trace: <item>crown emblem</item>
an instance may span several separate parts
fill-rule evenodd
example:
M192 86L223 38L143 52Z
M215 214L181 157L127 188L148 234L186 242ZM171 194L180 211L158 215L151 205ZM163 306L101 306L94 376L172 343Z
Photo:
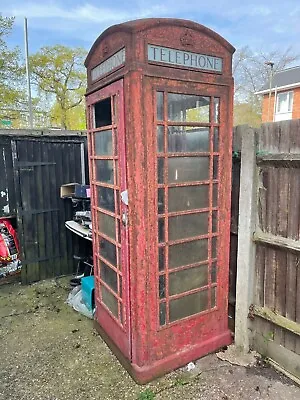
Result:
M193 46L194 44L194 40L193 35L189 32L187 31L181 36L180 41L181 42L183 46Z
M102 56L104 57L109 53L109 49L110 50L108 45L106 44L103 45Z

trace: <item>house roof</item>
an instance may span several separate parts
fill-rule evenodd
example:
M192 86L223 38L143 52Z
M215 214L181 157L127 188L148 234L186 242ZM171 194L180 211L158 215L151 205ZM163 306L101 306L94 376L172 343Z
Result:
M280 90L292 88L300 86L300 66L296 66L296 67L289 68L275 73L272 80L272 91L276 90L274 89ZM269 92L269 82L266 82L265 84L260 91L259 91L254 94L265 94Z

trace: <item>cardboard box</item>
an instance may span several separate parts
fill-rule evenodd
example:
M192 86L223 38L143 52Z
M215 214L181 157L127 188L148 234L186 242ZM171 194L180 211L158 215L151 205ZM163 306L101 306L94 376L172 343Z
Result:
M70 184L65 184L61 186L60 191L60 197L63 198L69 197L82 198L89 198L90 196L90 186L88 185L84 185L77 183L68 183Z

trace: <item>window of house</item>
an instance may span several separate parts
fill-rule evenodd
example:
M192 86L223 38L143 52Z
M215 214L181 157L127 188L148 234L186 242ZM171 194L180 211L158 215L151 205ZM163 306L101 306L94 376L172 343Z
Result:
M276 111L277 115L279 113L290 113L292 112L293 102L293 91L289 91L289 92L278 93L277 96Z

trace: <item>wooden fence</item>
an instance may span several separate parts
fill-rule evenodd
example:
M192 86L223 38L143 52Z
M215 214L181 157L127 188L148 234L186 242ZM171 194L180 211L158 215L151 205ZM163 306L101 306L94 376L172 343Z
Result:
M235 339L236 345L247 350L252 347L290 373L300 379L300 206L300 119L276 123L264 124L259 130L243 127L242 138L238 243L237 270Z

